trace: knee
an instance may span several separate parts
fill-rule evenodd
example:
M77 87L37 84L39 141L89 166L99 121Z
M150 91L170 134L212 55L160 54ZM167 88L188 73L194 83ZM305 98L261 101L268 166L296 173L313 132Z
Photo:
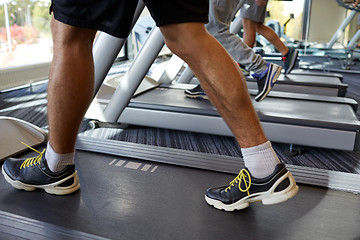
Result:
M165 38L165 43L167 47L171 50L171 52L182 58L184 58L181 56L187 55L187 49L186 51L187 46L182 44L184 43L179 39L173 39Z
M271 32L272 30L271 28L267 26L262 23L257 23L256 26L257 32L262 35L263 34L265 34Z
M204 26L204 24L200 23L186 23L184 24L176 24L169 26L161 27L161 31L165 39L165 42L168 48L175 54L181 58L185 60L189 56L191 56L200 45L204 38L209 35Z

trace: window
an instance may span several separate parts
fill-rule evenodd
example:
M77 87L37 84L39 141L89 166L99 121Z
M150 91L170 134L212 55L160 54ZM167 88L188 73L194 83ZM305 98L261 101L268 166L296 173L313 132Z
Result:
M270 16L265 19L265 23L270 20L278 21L282 27L290 18L290 14L293 14L293 18L286 24L285 33L290 38L298 40L302 38L301 33L302 35L303 16L304 0L283 1L278 1L270 0L267 7L267 11L268 11Z
M0 0L0 68L10 67L44 62L51 61L52 55L52 43L50 27L50 19L49 10L50 0Z

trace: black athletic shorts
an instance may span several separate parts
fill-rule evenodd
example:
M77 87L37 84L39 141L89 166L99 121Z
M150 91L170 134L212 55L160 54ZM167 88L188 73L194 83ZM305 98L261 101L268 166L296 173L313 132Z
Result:
M129 35L133 16L139 0L56 0L52 0L52 5L50 9L54 14L55 19L66 24L78 27L99 30L107 33L116 37L125 38ZM209 0L144 0L145 3L157 26L161 26L171 24L190 22L208 22L208 16Z

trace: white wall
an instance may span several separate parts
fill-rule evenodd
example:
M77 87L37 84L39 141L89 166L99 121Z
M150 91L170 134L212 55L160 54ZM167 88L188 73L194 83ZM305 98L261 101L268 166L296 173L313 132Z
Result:
M346 17L346 9L339 6L335 0L312 0L311 12L310 16L309 37L309 42L316 42L325 43L329 42L331 38Z

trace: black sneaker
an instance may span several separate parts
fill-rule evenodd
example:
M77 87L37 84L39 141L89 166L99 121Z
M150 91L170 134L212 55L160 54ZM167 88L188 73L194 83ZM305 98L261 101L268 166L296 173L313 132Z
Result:
M267 63L267 68L263 73L259 74L252 74L253 78L257 79L258 90L259 90L257 95L255 96L255 100L258 102L264 100L271 90L276 82L281 72L282 67L278 65L271 63Z
M28 191L32 191L38 188L43 189L49 194L64 195L77 191L80 187L78 176L76 171L74 165L67 166L61 171L54 173L49 169L44 156L45 150L38 155L40 156L24 159L18 159L10 158L5 161L2 167L2 172L7 182L11 184L14 188L21 189Z
M191 89L186 89L184 92L186 97L200 99L208 99L208 97L204 91L201 87L200 84L195 87Z
M211 188L207 189L205 197L206 202L218 209L228 211L240 210L248 207L251 202L261 201L265 205L277 204L285 201L295 196L298 191L298 187L291 173L286 168L284 164L280 163L276 167L275 171L268 177L259 179L250 177L251 175L248 170L244 169L240 171L239 175L227 186L216 188Z
M284 62L284 65L285 75L290 74L290 73L293 69L296 64L298 56L298 50L296 49L292 49L290 48L288 53L283 57L282 58Z

